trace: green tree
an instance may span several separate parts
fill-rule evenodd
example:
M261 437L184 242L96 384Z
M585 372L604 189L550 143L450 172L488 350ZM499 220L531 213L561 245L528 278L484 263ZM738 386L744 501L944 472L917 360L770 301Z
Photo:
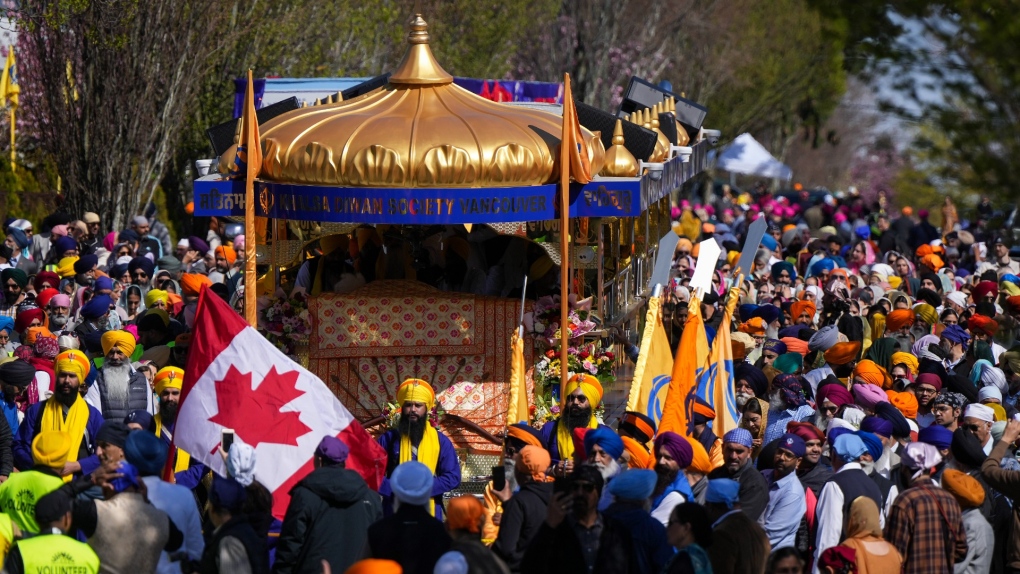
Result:
M909 119L926 124L945 138L946 145L930 147L923 136L916 144L924 150L942 178L995 197L1002 201L1016 201L1015 182L1020 180L1020 165L1015 161L1020 154L1020 56L1015 48L1020 45L1020 21L1016 17L1017 3L1012 0L948 0L933 2L907 0L893 4L878 0L862 0L854 3L813 0L847 22L852 33L847 46L847 61L869 76L888 78L899 94L886 103L889 109Z

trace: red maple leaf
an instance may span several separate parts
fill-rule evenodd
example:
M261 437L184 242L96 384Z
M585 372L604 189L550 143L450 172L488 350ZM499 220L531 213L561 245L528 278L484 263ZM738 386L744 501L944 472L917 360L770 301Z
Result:
M218 411L209 421L232 429L243 442L253 447L263 442L297 446L297 439L312 430L300 421L299 412L281 412L281 408L303 394L294 387L300 373L296 371L278 373L274 365L257 389L252 390L251 373L241 373L232 364L224 378L215 382Z

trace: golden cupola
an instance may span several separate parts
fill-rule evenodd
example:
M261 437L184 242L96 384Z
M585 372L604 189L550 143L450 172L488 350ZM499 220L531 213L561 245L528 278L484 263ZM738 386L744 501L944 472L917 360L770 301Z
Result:
M407 52L385 87L351 100L298 109L277 117L260 126L264 157L260 178L280 182L334 186L417 187L492 187L545 184L557 181L562 118L554 114L490 101L459 87L435 59L429 47L427 25L419 13L411 20ZM581 129L588 146L593 174L602 168L605 151L597 134Z

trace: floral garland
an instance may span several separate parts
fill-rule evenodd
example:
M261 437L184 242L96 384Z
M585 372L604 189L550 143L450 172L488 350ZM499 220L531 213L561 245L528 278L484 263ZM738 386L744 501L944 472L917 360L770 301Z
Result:
M545 423L558 417L560 413L559 394L561 357L560 352L560 296L546 296L536 301L533 313L525 316L525 325L534 336L535 342L541 353L541 359L535 363L533 374L535 383L534 404L531 409L532 425L539 429ZM568 377L584 372L594 376L605 386L615 380L614 364L615 356L610 350L604 349L599 341L584 341L584 337L595 330L599 326L589 308L590 302L579 304L572 297L568 301ZM602 422L605 408L600 404L593 414Z
M294 355L298 344L307 344L311 333L311 325L307 302L307 296L301 292L290 297L281 290L277 290L272 300L264 297L259 299L259 312L258 323L259 331L275 346L284 353L288 355Z

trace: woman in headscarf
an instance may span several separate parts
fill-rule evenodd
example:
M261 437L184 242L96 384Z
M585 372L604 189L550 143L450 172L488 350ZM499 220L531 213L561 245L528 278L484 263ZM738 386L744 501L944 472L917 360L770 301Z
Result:
M127 286L124 290L122 297L118 304L119 307L123 308L127 317L124 322L128 323L132 322L145 310L143 293L140 287L132 284Z
M756 397L746 402L743 408L739 426L749 431L752 437L752 461L756 461L763 445L763 441L767 425L769 409L769 403Z
M854 549L858 574L882 574L900 571L903 563L903 558L895 546L884 540L880 520L878 507L872 499L862 495L852 502L845 527L846 537L841 544Z
M875 262L875 255L874 250L869 241L858 241L850 250L847 266L854 274L859 274L863 266L869 266Z
M896 261L894 268L898 277L902 279L901 289L909 295L915 294L920 288L920 282L916 275L914 265L906 258L901 256Z

